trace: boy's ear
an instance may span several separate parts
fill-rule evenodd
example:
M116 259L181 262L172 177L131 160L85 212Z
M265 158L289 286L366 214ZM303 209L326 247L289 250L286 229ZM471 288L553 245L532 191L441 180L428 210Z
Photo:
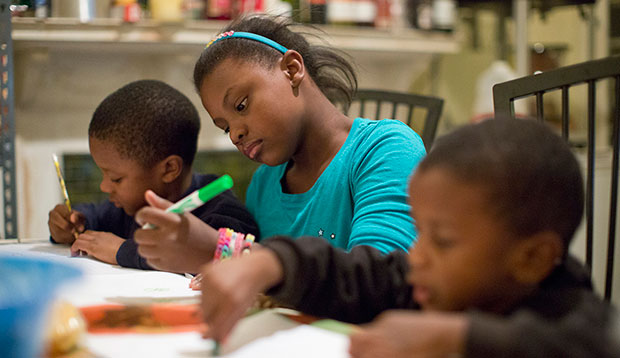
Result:
M161 161L158 165L160 169L161 180L167 184L172 182L178 178L181 174L183 170L183 160L180 156L176 155L170 155Z
M280 68L285 74L288 78L292 87L297 88L303 80L305 76L305 69L304 65L303 58L297 51L293 50L288 50L284 55L281 60L280 64Z
M557 233L550 231L543 231L526 238L519 239L510 264L514 278L519 282L523 284L533 285L537 284L546 278L562 259L564 252L564 245L562 240Z

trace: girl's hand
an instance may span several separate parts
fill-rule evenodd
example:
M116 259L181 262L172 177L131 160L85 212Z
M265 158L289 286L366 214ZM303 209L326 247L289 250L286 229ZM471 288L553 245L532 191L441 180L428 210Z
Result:
M137 212L135 218L138 224L142 226L146 223L152 224L155 228L137 229L133 238L138 245L138 253L154 268L161 270L182 273L187 272L194 273L200 271L200 266L210 261L213 257L218 238L217 231L193 215L188 213L182 215L171 213L165 211L172 203L158 196L153 192L149 190L144 195L149 206L144 207Z
M353 358L388 357L393 358L426 357L430 358L445 357L459 357L463 354L467 325L466 315L461 314L439 313L423 313L397 310L384 313L360 331L351 336L349 352Z
M201 290L201 288L202 274L200 273L191 278L191 280L189 286L192 290L197 290L195 291Z
M282 281L282 268L279 260L271 250L265 249L258 249L240 258L211 263L205 266L202 271L201 287L202 291L201 304L203 315L208 328L204 335L205 338L212 338L218 341L224 340L229 334L238 320L244 316L248 308L250 308L259 294Z
M49 212L48 219L48 225L52 238L58 243L73 243L77 235L78 234L84 231L84 227L86 219L82 213L77 211L69 211L66 205L62 204L58 204Z
M125 240L111 233L88 230L81 234L80 234L71 247L71 252L72 256L78 256L80 251L84 253L92 256L104 262L117 265L116 255L120 247Z

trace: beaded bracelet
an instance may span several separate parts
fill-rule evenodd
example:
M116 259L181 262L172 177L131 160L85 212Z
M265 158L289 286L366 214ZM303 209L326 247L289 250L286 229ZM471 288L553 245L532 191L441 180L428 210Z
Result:
M254 235L239 233L227 228L220 228L218 231L218 241L214 255L214 261L219 261L240 256L240 255L249 253L251 247L255 239Z

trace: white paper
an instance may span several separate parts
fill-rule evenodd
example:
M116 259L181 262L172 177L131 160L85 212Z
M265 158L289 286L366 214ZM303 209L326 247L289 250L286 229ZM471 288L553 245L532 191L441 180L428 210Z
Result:
M201 337L200 333L196 332L187 332L185 333L159 334L91 334L87 336L86 345L95 357L108 358L121 358L125 357L134 358L141 357L156 358L160 357L164 358L179 357L210 357L214 344L212 340L206 340Z
M81 270L83 274L82 278L68 283L62 287L58 294L62 298L77 306L111 303L126 304L172 303L187 303L198 302L199 291L195 291L189 288L190 280L182 275L166 272L130 269L101 262L91 257L71 257L69 248L65 245L59 245L48 243L38 243L34 244L22 244L0 245L0 253L12 256L43 258L74 266Z
M225 357L236 358L255 358L259 357L272 358L288 358L292 357L299 358L349 358L348 352L349 342L348 336L307 325L302 325L295 328L277 332L273 335L256 340L229 354Z

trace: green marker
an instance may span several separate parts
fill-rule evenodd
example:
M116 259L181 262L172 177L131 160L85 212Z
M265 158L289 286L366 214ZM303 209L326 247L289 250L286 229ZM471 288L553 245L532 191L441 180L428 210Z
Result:
M168 212L180 214L191 211L201 206L216 196L233 186L233 180L229 175L225 174L212 182L197 190L177 202L166 209L165 211ZM142 227L145 229L155 227L152 225L147 223Z
M216 357L220 356L220 345L219 341L215 340L214 343L214 347L212 352L212 356Z

